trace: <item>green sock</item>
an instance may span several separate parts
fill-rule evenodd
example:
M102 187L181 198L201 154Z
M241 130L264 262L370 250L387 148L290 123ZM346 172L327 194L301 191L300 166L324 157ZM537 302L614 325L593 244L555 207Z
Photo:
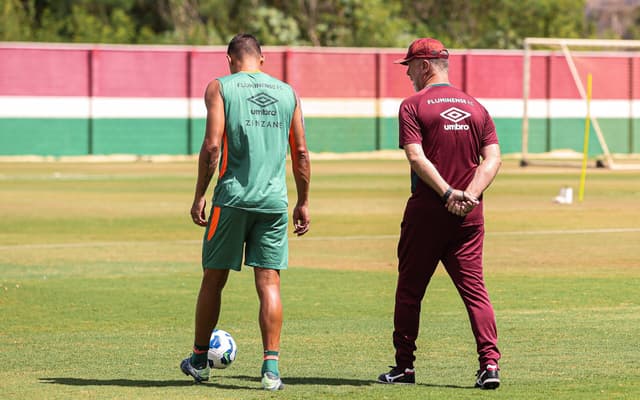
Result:
M276 376L280 376L279 369L278 370L279 352L277 351L272 351L268 350L264 352L263 362L262 366L261 375L268 371L276 375Z
M191 364L196 368L201 369L206 367L208 360L207 354L209 349L209 346L200 346L194 343L193 351L191 357Z

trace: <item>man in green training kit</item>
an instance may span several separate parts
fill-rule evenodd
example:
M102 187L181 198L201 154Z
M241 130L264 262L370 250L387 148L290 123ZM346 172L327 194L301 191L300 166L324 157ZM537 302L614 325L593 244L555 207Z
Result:
M260 303L259 318L264 353L261 373L263 389L278 390L283 388L278 366L282 320L282 305L280 295L280 270L287 269L288 255L288 206L286 180L286 149L290 146L293 171L297 193L297 201L293 211L294 233L300 236L308 231L310 222L308 208L310 164L299 100L289 85L260 71L264 59L257 38L247 34L238 34L230 42L226 53L231 74L211 81L206 89L205 98L207 117L204 141L199 156L198 175L191 215L194 223L205 227L202 255L203 275L195 312L195 337L192 355L181 362L181 370L199 382L208 380L210 372L207 357L210 336L218 321L221 307L221 295L231 269L240 271L244 252L244 264L253 267L256 287ZM211 214L207 222L205 213L207 188L219 164L219 176L214 191Z

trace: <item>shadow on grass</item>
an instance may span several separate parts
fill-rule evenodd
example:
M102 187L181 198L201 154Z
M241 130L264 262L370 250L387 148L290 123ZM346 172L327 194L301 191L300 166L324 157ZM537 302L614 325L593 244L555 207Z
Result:
M436 384L418 383L417 386L421 386L435 388L440 388L461 389L465 389L480 390L474 386L464 386L448 384Z
M285 384L296 385L318 385L341 386L367 386L376 384L376 382L372 380L365 380L341 378L319 377L306 377L284 376L282 379ZM260 382L262 378L254 376L237 375L235 376L225 376L228 378L256 382Z
M373 379L369 380L348 379L342 378L314 377L298 377L284 376L282 381L286 384L297 385L319 385L342 386L395 386L393 385L387 385L380 383ZM449 384L440 384L418 383L415 386L438 388L463 389L468 389L479 390L473 386L464 386ZM234 376L225 376L228 378L256 382L260 382L260 377L240 375Z
M172 387L191 386L195 382L187 380L144 380L122 379L101 379L79 378L57 377L38 378L42 384L53 384L73 386L112 386L135 387Z
M45 378L39 378L40 383L73 386L111 386L134 387L184 387L198 384L188 379L180 380L158 380L124 379L101 379L58 377L47 377ZM366 386L374 384L376 382L363 380L338 378L308 377L292 377L288 376L283 379L286 385L319 385L342 386ZM215 377L212 381L202 384L223 389L262 389L254 385L236 385L219 382ZM221 380L233 379L259 383L261 378L252 376L223 376Z
M188 379L173 380L97 379L58 377L50 378L39 378L40 383L73 386L110 386L133 387L183 387L200 385ZM377 385L382 385L373 380L366 380L339 378L321 377L295 377L289 376L283 378L285 385L307 385L350 386L359 387ZM252 383L260 383L260 377L241 375L233 376L222 376L220 380L224 381L230 379L252 382L251 385L238 385L219 382L215 377L212 381L202 384L204 386L210 386L222 389L229 389L262 390L259 386ZM471 386L464 386L445 384L435 384L419 383L415 386L438 388L461 389L467 389L478 390Z

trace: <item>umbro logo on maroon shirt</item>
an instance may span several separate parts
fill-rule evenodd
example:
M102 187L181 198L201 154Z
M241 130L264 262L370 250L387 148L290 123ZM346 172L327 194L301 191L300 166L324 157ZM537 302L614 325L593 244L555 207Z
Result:
M461 121L472 115L468 112L467 112L455 107L451 107L441 113L440 112L440 116L454 123L455 124L444 124L443 127L445 131L456 130L462 130L469 131L469 125L465 124L457 124Z

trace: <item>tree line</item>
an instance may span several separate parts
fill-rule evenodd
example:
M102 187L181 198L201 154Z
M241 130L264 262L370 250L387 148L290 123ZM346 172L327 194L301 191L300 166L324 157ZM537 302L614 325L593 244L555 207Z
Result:
M237 32L254 33L264 45L336 46L355 47L405 47L416 37L436 36L450 48L487 48L500 49L521 48L523 38L530 36L543 37L593 38L596 34L594 20L585 13L585 0L293 0L0 0L0 41L70 42L85 43L158 44L223 45ZM635 16L636 22L625 35L629 38L640 37L640 17ZM609 38L618 38L610 32L603 35Z

